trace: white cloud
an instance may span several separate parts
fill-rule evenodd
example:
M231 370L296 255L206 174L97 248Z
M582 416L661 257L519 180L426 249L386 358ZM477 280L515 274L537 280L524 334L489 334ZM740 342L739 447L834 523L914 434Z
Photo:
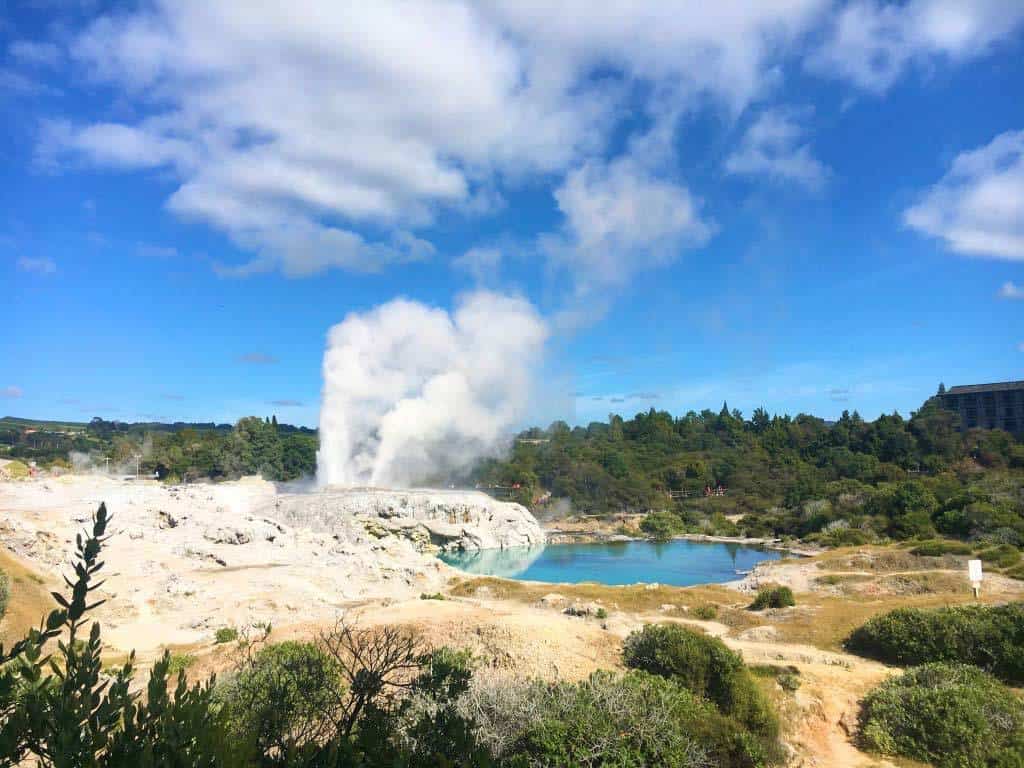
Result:
M555 267L567 272L574 287L574 299L562 322L571 325L603 311L608 291L624 284L637 272L672 262L684 249L702 246L714 232L713 224L702 217L698 200L681 184L655 176L628 155L609 163L591 161L572 171L555 193L558 206L565 217L563 232L542 238L541 247Z
M808 115L808 111L778 109L763 111L748 128L737 150L727 158L725 166L729 173L743 175L763 175L777 181L793 182L814 190L819 189L829 176L829 169L814 156L808 144L802 141L805 131L797 120Z
M57 272L57 265L53 260L47 257L20 257L17 261L17 268L23 271L43 275L51 275Z
M406 232L390 237L398 222L413 230L429 224L442 208L473 212L500 198L501 186L553 173L556 177L603 153L625 112L617 109L628 95L647 94L641 108L652 116L711 100L734 113L764 92L782 61L828 6L827 0L783 0L771 3L725 0L709 5L659 0L590 2L568 0L555 8L538 0L435 0L326 3L302 0L289 4L163 0L136 12L108 15L94 22L73 45L73 56L87 74L118 87L147 116L133 123L50 124L43 154L61 160L69 154L115 168L168 168L181 180L168 208L223 230L256 255L251 263L221 267L229 275L277 269L299 276L335 266L361 270L429 254L429 246ZM364 238L365 226L386 233L377 241Z
M22 389L16 386L11 385L0 390L0 396L13 399L22 397L23 393Z
M1010 131L997 136L987 145L958 155L947 174L914 205L905 211L903 218L906 225L925 234L943 239L949 248L963 254L1011 260L1024 260L1024 131Z
M841 77L868 91L882 92L890 88L913 62L926 64L938 56L954 61L968 60L986 54L994 45L1011 37L1024 20L1024 4L1017 0L911 0L905 3L882 3L875 0L855 0L846 5L833 19L825 42L808 60L808 68L815 72Z
M56 44L49 42L40 42L24 40L19 40L11 43L8 48L9 55L20 63L31 66L53 67L60 62L62 53L60 48Z
M451 267L465 272L472 276L477 283L486 283L496 279L502 257L501 251L497 248L491 247L475 247L455 258L451 262Z
M1000 288L998 295L1001 298L1013 300L1024 300L1024 286L1018 285L1011 281L1007 281Z

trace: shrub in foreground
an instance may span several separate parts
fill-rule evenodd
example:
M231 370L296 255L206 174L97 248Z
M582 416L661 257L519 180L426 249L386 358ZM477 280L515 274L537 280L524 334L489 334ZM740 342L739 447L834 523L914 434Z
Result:
M861 743L867 749L891 755L899 755L930 763L940 768L1015 768L1024 764L1024 703L993 677L975 667L965 665L937 663L913 668L898 677L889 679L869 693L862 703L859 719Z
M695 694L708 699L724 714L731 716L755 733L770 739L778 736L778 722L770 705L738 654L730 650L718 639L679 625L646 625L642 630L632 633L624 642L623 655L626 666L673 680Z
M716 708L675 681L636 670L625 674L598 670L585 681L552 683L493 679L476 680L460 706L464 716L476 723L478 736L505 767L554 766L561 768L596 768L600 766L656 766L670 768L758 768L775 763L777 746L751 733L734 718L723 715Z
M902 608L873 618L853 632L845 643L847 649L854 653L895 665L910 666L939 661L964 663L983 668L1005 682L1016 685L1024 684L1024 603L1019 602L1000 606L969 605L934 609Z
M749 610L757 611L769 608L779 608L793 606L795 605L795 599L792 590L788 587L784 586L762 587L758 592L753 602L749 607Z

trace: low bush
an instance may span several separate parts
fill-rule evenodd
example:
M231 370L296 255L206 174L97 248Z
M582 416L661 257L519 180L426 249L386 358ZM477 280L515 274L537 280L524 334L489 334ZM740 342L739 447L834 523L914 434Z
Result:
M420 598L422 600L432 600L443 601L447 599L443 594L439 592L433 593L421 593Z
M238 630L233 627L223 627L216 630L215 635L215 644L222 644L236 641L239 636Z
M675 535L683 530L682 520L676 515L663 511L648 513L640 523L640 529L651 538L657 541L668 541Z
M464 717L476 723L478 738L498 759L498 764L511 767L544 766L575 768L662 766L669 768L760 768L780 762L778 745L754 734L675 681L639 671L622 674L600 670L582 682L477 681L459 705Z
M778 721L767 700L738 654L730 650L718 639L679 625L648 625L628 636L622 649L625 666L674 680L697 695L708 699L724 714L734 717L748 729L772 740L778 735Z
M10 595L10 584L9 579L6 573L0 570L0 620L5 615Z
M761 677L773 678L777 681L780 687L787 691L792 692L796 691L801 685L799 668L791 665L783 666L771 664L763 664L749 666L750 671L756 676Z
M913 668L898 677L889 679L869 693L863 701L859 717L860 740L867 749L885 754L903 756L933 764L938 768L1011 768L1024 764L1024 704L1008 689L982 670L966 665L936 663Z
M693 615L697 618L703 620L712 620L716 618L718 614L717 606L709 604L705 604L697 606L693 610Z
M978 553L978 558L999 568L1011 568L1021 562L1022 556L1019 550L1014 546L1007 544L1003 544L998 546L983 550Z
M168 674L172 676L176 677L194 664L196 660L194 655L189 654L170 654L168 662Z
M969 664L985 669L1003 681L1017 686L1024 683L1024 603L1013 603L1001 606L985 606L971 605L933 609L903 608L873 618L853 632L845 642L846 648L856 654L902 666L910 666L939 661Z
M595 617L600 620L608 619L608 614L607 610L603 607L599 607L595 613Z
M970 544L956 541L935 540L922 543L910 549L910 553L919 556L967 555L972 554L973 548Z
M762 587L758 592L753 602L749 607L749 610L758 611L768 608L782 608L796 605L795 598L791 589L785 586Z

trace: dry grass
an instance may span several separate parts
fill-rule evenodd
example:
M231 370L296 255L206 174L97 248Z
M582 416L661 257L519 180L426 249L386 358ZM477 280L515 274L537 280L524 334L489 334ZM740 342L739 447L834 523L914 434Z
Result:
M570 584L553 584L515 581L492 577L482 577L469 579L454 579L450 586L450 594L461 597L482 597L513 600L525 603L535 603L548 594L557 593L571 600L577 599L584 602L596 602L611 611L646 612L660 611L662 606L671 605L681 614L683 607L690 609L709 603L716 603L721 609L745 604L745 597L736 591L720 585L713 584L690 587L656 586L615 586L592 583Z
M49 592L47 580L23 561L0 546L0 569L6 573L10 580L10 598L5 615L0 621L0 640L6 645L24 636L29 629L39 626L41 620L57 606Z
M966 568L967 556L946 555L934 557L914 555L907 551L890 547L859 547L835 550L826 555L816 558L816 564L819 569L830 571L863 571L875 573L904 571Z

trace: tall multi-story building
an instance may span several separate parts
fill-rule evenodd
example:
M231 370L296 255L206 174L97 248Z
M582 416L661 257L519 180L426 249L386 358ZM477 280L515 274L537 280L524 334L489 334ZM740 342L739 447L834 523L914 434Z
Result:
M1002 429L1015 434L1024 433L1024 381L955 386L940 394L944 406L960 414L960 429L978 428Z

